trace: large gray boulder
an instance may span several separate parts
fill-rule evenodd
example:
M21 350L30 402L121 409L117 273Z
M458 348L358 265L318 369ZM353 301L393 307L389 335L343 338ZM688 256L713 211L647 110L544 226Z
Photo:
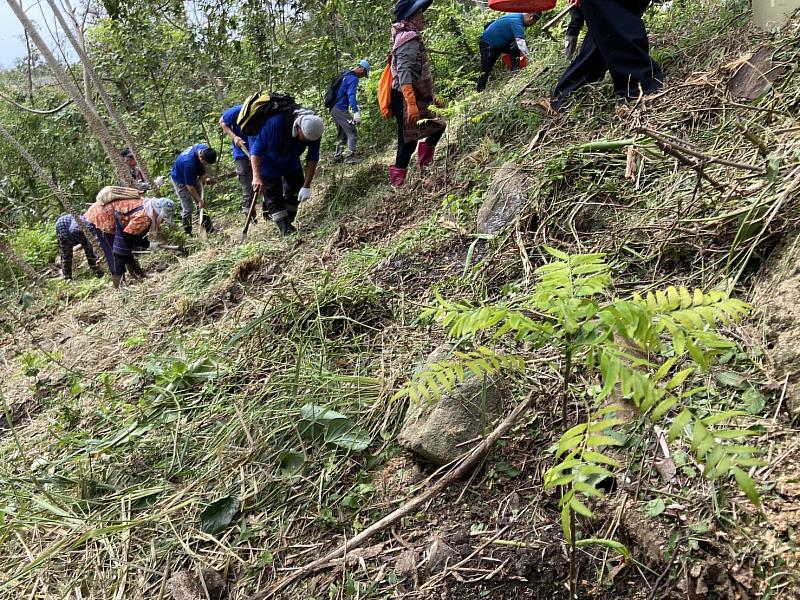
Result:
M523 208L527 200L526 194L530 184L524 171L519 170L517 166L509 162L503 165L494 176L484 201L478 212L477 225L477 232L484 234L497 235L512 223Z
M492 424L501 416L503 400L502 384L499 379L480 379L470 376L451 392L442 394L440 399L432 403L423 401L409 405L403 427L397 439L401 446L437 465L447 464L471 449L491 428ZM428 358L427 364L447 359L449 347L437 348Z

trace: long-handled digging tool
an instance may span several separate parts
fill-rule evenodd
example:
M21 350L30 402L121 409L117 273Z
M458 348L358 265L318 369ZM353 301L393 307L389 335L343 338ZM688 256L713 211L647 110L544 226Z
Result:
M547 32L565 17L574 6L568 2L567 6L563 9L544 25L542 26L541 31L543 32Z
M247 240L249 228L254 219L254 213L257 200L257 195L258 194L254 193L252 198L250 204L242 234L240 241L241 244L245 244ZM247 149L241 148L249 160L250 155Z
M199 213L199 235L202 240L207 240L208 236L208 232L205 226L205 221L204 208L205 202L204 197L205 189L205 185L201 184L200 195L201 193L201 199Z

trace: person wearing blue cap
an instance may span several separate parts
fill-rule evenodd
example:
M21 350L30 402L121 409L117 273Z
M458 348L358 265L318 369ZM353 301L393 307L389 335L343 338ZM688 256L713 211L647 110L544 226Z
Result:
M432 0L398 0L394 8L394 22L392 26L392 50L390 56L390 66L393 78L391 97L392 112L397 122L398 147L395 162L389 169L390 182L395 188L404 185L409 163L416 148L420 173L433 161L435 147L443 136L446 126L445 122L430 109L431 104L440 108L444 105L435 95L429 60L421 35L426 25L424 11L432 4Z
M365 59L360 61L356 67L344 73L336 95L335 103L331 109L331 116L337 127L337 139L333 162L356 163L357 159L355 155L357 144L357 125L362 121L357 100L358 80L363 77L368 77L370 68L369 62ZM343 149L346 145L348 151L343 155Z

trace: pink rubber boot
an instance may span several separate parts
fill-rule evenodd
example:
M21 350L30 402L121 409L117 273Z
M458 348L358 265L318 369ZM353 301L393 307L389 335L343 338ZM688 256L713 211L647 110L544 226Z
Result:
M392 165L389 170L389 175L390 181L392 186L396 188L402 187L404 185L407 173L407 169L397 168L396 166Z
M422 174L425 168L433 162L435 147L429 145L424 142L420 142L417 149L418 157L418 163L420 170L420 174Z

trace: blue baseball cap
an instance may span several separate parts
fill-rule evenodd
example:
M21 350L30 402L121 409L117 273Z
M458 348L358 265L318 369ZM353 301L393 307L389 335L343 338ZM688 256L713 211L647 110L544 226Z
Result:
M368 75L370 70L370 66L369 62L365 59L363 59L359 61L358 66L362 67L366 72L367 76Z

